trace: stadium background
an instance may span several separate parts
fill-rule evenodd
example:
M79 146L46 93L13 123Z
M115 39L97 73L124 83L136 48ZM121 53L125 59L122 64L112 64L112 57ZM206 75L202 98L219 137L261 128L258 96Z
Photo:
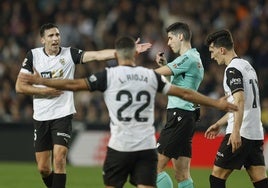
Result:
M176 21L183 21L189 24L193 33L192 46L200 51L205 70L205 77L199 90L203 94L216 98L223 96L222 81L224 67L218 65L210 60L207 48L204 44L205 37L210 32L220 28L229 28L233 34L238 55L249 60L255 68L259 77L262 111L262 120L265 128L268 132L268 33L268 0L227 0L223 1L203 0L140 0L134 1L126 0L3 0L0 3L0 90L0 143L1 147L0 160L33 160L32 145L32 97L23 95L17 95L14 90L16 78L26 53L30 49L40 45L39 40L39 28L43 23L52 22L57 24L61 32L62 46L70 46L87 50L98 50L106 48L113 48L114 41L117 36L125 34L131 35L136 38L140 37L142 42L150 42L154 45L149 51L140 55L136 61L146 67L156 68L155 56L158 51L164 51L169 60L174 58L166 44L167 40L165 30L168 25ZM74 135L78 135L86 130L90 133L99 130L102 135L108 128L108 114L101 93L77 92L75 98L77 112L74 117ZM107 66L113 66L115 61L95 62L77 67L76 77L83 77L103 69ZM201 114L201 120L196 128L201 132L222 115L222 112L208 108L202 107ZM166 97L158 94L156 103L155 124L156 130L160 131L165 122L165 113ZM21 146L19 150L14 150L19 142Z

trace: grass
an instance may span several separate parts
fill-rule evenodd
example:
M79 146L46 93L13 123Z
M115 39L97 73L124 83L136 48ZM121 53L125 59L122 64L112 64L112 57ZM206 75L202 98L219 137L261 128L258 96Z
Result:
M17 187L26 188L45 188L36 167L36 163L8 162L0 162L0 188L19 188ZM68 165L67 168L67 188L99 188L104 187L102 179L102 172L101 167L75 167ZM251 188L253 187L247 175L245 169L240 171L235 171L230 177L227 182L227 188L240 187L247 188ZM192 168L191 173L193 179L195 183L195 188L208 188L209 186L208 178L210 174L211 170L210 169L196 168ZM173 173L171 169L166 169L173 179ZM125 188L131 188L134 187L127 183ZM177 185L174 180L174 187L177 188Z

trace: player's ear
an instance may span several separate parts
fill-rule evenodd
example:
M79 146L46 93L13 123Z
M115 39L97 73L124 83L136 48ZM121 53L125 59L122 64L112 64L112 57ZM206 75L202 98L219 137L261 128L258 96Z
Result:
M182 33L178 33L178 37L181 42L183 39L184 38Z
M226 49L222 47L220 47L220 51L222 55L224 55L226 51Z
M45 44L45 40L42 36L40 39L41 44Z

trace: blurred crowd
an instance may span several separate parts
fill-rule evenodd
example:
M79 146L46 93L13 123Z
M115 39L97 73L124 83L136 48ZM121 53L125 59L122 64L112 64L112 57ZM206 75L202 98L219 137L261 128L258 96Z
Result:
M149 51L139 55L137 60L137 64L156 69L155 56L158 51L163 51L170 61L174 57L167 45L166 27L174 22L179 21L188 22L193 33L192 46L200 51L205 70L205 76L200 88L200 92L214 98L218 98L224 95L222 85L224 66L219 66L210 59L207 47L204 43L207 34L221 28L228 28L233 34L237 54L249 60L255 68L259 77L259 83L264 126L268 126L268 61L268 9L268 0L228 0L222 1L202 0L102 0L2 0L0 4L1 8L0 15L1 26L0 31L0 122L30 122L32 118L32 97L16 94L14 89L17 75L28 50L41 46L39 38L39 29L42 24L49 22L57 24L61 32L62 46L70 46L85 50L100 50L106 48L113 48L114 41L117 36L127 34L141 39L141 42L150 42L154 45ZM108 113L101 93L77 92L75 98L77 112L74 117L75 121L90 125L106 126L109 121ZM76 77L83 77L103 69L108 66L112 66L116 64L115 60L104 62L95 62L77 66ZM207 108L201 107L201 120L198 124L198 129L203 130L220 117L223 112ZM165 110L167 98L159 93L157 97L155 119L155 125L158 130L165 124Z

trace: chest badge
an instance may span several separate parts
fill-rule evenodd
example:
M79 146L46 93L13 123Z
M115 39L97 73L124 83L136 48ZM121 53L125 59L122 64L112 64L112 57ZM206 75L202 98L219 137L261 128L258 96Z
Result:
M64 64L66 63L64 58L60 59L59 61L62 65L66 65Z

